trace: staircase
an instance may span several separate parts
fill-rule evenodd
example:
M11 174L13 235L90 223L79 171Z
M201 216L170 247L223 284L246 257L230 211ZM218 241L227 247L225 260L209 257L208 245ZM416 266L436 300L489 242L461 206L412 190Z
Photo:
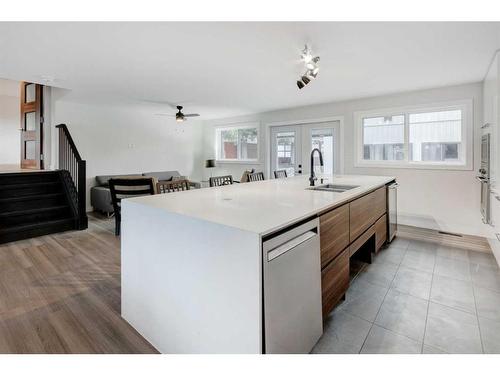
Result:
M77 217L70 198L69 192L63 178L64 171L49 171L45 172L0 173L0 243L13 241L77 228Z
M58 157L59 170L53 171L37 171L17 173L0 173L0 243L4 243L69 230L85 230L88 226L88 220L86 212L86 161L82 159L66 125L62 124L55 126L58 130L58 138L59 144Z

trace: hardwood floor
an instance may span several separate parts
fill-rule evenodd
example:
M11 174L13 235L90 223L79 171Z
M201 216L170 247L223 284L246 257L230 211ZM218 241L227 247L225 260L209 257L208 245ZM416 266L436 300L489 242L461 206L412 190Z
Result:
M113 235L114 221L95 217L89 217L89 229L84 231L73 231L56 234L0 245L0 353L158 353L155 349L126 322L120 316L120 240Z

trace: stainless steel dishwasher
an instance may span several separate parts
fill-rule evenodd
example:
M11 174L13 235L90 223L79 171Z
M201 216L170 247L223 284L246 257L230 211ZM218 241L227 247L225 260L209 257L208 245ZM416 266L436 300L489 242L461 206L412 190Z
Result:
M320 244L319 233L319 219L315 218L263 242L263 280L264 302L264 353L309 353L323 333L322 317L321 284Z

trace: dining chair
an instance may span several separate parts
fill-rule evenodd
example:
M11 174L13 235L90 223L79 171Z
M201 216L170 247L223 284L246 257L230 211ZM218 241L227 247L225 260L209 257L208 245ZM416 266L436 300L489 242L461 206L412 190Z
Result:
M261 181L265 180L263 172L254 172L256 173L248 174L248 182Z
M112 179L109 180L109 185L115 217L115 234L116 236L120 235L121 229L121 203L123 199L140 196L151 195L155 194L154 186L152 178Z
M274 176L276 179L283 178L287 178L287 174L286 170L278 170L274 171Z
M185 179L178 179L180 180L165 181L161 181L156 184L157 189L156 190L158 194L170 193L175 192L181 191L190 190L190 184L189 180Z
M227 175L225 176L220 176L210 177L209 180L209 186L212 187L220 186L229 185L233 184L233 179L232 175Z

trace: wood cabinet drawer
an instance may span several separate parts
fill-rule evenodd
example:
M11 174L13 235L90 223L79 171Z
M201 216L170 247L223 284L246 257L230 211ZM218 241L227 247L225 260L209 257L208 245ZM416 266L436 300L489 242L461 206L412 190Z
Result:
M367 229L374 224L377 219L386 212L386 188L385 186L378 189L373 192L355 200L350 203L350 242L354 241L359 236Z
M320 233L321 255L321 266L322 268L339 254L343 250L349 245L349 205L346 204L320 216Z
M383 245L386 241L387 237L387 214L385 214L379 218L375 224L376 247L376 249L377 253L378 251Z
M353 256L375 233L375 225L373 225L367 230L358 238L350 245L349 250L350 256ZM372 247L372 252L376 249ZM369 252L368 255L370 255Z
M322 295L323 315L323 319L326 318L346 292L349 286L349 249L345 249L342 253L325 267L322 272Z

